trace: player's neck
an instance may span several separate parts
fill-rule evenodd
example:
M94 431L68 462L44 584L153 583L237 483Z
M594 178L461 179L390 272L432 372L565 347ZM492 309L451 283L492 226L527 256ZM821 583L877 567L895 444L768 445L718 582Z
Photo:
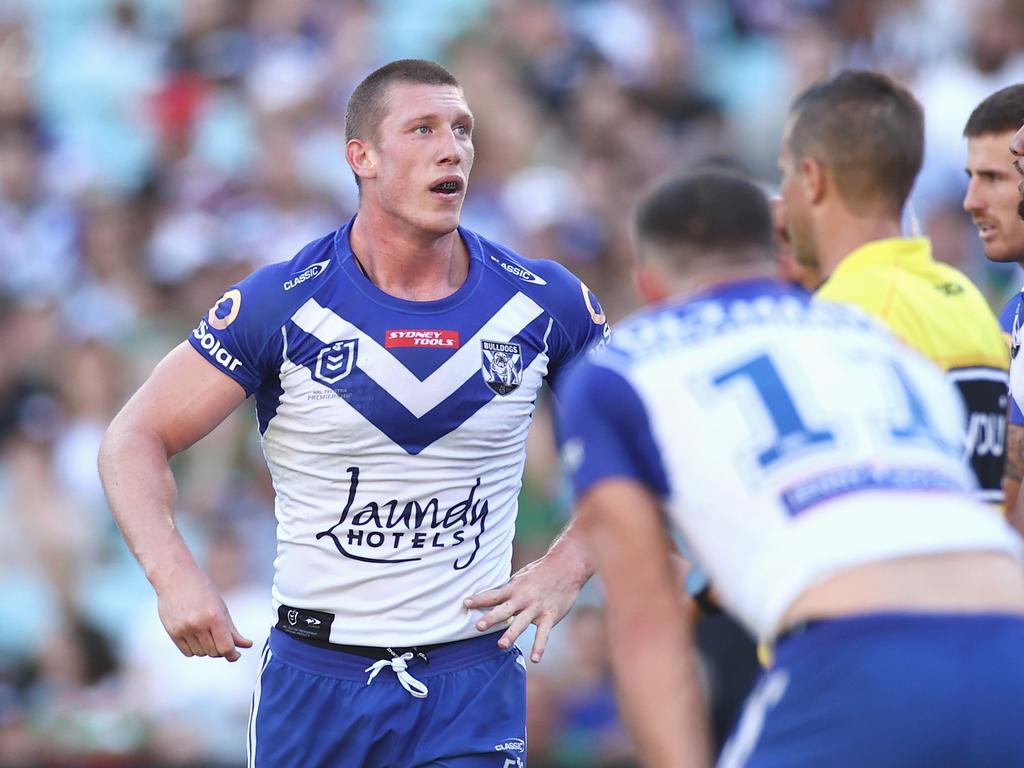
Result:
M846 257L860 247L870 242L883 239L902 237L902 227L899 218L871 215L859 216L846 211L836 211L834 214L822 220L818 229L817 246L823 277L829 277Z
M689 267L685 273L674 274L665 284L665 294L662 300L673 301L689 299L715 287L731 283L778 278L774 263L760 264L710 265L706 267Z
M356 217L350 232L350 244L360 266L370 280L384 292L397 298L414 301L430 301L445 298L459 289L468 275L469 263L468 250L457 230L438 236L382 216L377 216L361 210Z

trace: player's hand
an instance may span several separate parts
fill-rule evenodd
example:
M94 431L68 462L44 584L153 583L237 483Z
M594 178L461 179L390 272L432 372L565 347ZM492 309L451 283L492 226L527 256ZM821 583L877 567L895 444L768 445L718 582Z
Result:
M542 658L550 631L570 610L583 583L569 576L564 568L546 556L522 568L505 585L479 593L464 600L465 607L471 609L492 609L476 622L476 630L484 632L511 619L511 623L499 639L497 644L504 649L509 648L530 624L535 624L537 629L530 657L535 664Z
M232 663L240 658L239 648L249 648L253 645L252 641L242 636L233 623L223 599L203 572L196 568L194 572L171 583L162 585L158 590L158 610L163 627L185 657L199 656L222 657Z

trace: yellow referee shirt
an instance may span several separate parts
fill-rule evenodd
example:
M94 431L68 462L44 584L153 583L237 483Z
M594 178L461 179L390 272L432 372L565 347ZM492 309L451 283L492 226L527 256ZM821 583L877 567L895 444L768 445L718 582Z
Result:
M980 291L959 270L933 260L928 238L893 238L869 242L847 255L817 292L817 298L855 305L884 321L894 334L938 364L960 390L969 414L966 436L966 448L981 487L981 498L994 503L1002 503L1003 453L1006 425L1009 354L997 319Z

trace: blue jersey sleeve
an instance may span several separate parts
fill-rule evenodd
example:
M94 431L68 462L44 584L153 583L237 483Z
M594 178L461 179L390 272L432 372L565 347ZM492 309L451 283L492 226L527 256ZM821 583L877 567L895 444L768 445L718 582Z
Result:
M280 363L283 344L279 324L276 328L269 324L267 314L261 311L261 283L267 281L262 269L226 291L199 323L188 339L198 353L242 386L247 396L252 395L272 371L276 373Z
M557 430L565 469L572 483L575 497L579 497L600 480L616 477L637 480L661 499L669 494L669 486L651 429L649 417L640 397L622 375L608 367L585 360L571 370L562 385L556 407Z
M562 267L565 274L564 287L560 292L554 314L557 332L553 332L549 344L550 363L547 378L549 385L557 392L561 375L586 351L595 351L607 344L611 336L611 330L597 296L583 283Z
M204 317L188 339L197 352L242 386L249 397L270 379L278 376L284 353L284 340L282 328L297 308L311 296L326 275L338 268L338 259L333 257L334 232L308 244L291 260L273 264L258 270L225 292Z
M1011 371L1017 362L1017 358L1020 351L1021 335L1022 312L1024 308L1024 295L1020 291L1008 301L1000 316L1000 323L1010 349L1011 357ZM1024 398L1024 393L1016 393L1012 391L1012 374L1011 376L1011 393L1009 409L1009 423L1018 426L1024 425L1024 415L1017 401L1018 397Z

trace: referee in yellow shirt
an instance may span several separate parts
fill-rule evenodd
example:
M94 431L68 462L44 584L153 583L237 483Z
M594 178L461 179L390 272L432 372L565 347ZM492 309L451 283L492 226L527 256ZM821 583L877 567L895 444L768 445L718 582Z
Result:
M997 319L979 291L961 272L933 260L929 239L902 237L901 214L921 165L924 145L922 109L910 93L879 73L848 70L803 92L793 103L779 161L786 222L798 262L819 270L825 281L816 293L822 299L857 305L884 321L895 334L939 365L961 392L967 409L966 452L979 481L981 498L1001 505L1004 443L1006 427L1008 351Z

